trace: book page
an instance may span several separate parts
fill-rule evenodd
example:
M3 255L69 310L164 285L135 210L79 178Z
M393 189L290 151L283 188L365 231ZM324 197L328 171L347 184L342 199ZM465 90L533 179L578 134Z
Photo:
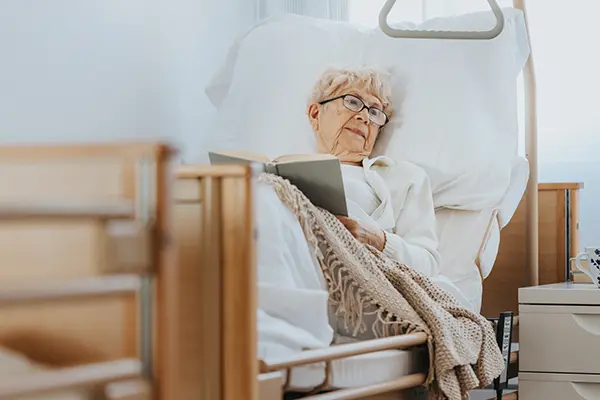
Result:
M340 160L334 157L318 160L310 160L276 164L277 174L282 177L289 180L293 184L316 206L323 208L335 215L347 216L347 206L343 181L341 173Z
M265 163L269 163L270 161L268 157L262 154L246 151L241 150L237 151L232 150L230 151L217 151L212 153L215 154L226 156L239 159L244 159L250 161Z
M332 155L328 154L322 154L317 153L313 154L295 154L283 155L274 159L272 163L278 163L278 164L295 162L302 161L308 161L327 160L336 159L336 157Z

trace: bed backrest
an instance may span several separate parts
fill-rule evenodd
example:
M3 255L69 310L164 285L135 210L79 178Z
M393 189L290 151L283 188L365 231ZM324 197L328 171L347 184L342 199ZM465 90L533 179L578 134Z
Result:
M149 285L147 291L163 295L171 283L169 276L170 249L162 241L169 236L169 219L168 162L173 152L169 146L158 143L115 143L94 145L0 146L0 251L3 266L0 270L0 292L4 303L0 305L0 345L19 351L36 361L51 366L62 367L141 357L138 336L139 311L137 299L140 280L133 279L133 275L121 275L115 279L96 279L116 273L141 272L128 267L139 267L147 261L159 278L154 291ZM173 306L166 295L155 308L156 324L153 331L157 346L149 349L160 367L150 371L162 380L161 395L169 389L168 368L173 362L167 359L170 333L164 319ZM57 293L71 292L75 298L79 290L98 291L96 296L58 300L52 293L58 288ZM47 300L19 303L13 301L23 294L42 295ZM28 292L17 291L20 288L31 288Z

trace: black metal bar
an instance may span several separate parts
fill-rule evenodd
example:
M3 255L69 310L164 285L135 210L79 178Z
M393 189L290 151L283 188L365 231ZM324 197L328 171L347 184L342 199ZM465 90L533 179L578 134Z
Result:
M513 312L504 312L500 314L496 327L496 334L497 342L501 350L503 356L505 367L501 375L494 380L494 388L496 392L497 399L501 400L504 390L508 389L510 357L511 352L512 336Z

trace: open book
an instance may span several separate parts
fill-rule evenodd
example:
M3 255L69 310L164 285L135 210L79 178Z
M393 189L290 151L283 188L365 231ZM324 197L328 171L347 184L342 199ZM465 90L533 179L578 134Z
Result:
M300 190L316 206L323 208L335 215L348 216L346 200L339 159L333 156L325 154L314 154L308 155L302 154L282 156L272 160L263 155L244 151L226 151L222 152L209 152L210 161L212 165L222 164L261 163L265 172L274 174L288 180Z

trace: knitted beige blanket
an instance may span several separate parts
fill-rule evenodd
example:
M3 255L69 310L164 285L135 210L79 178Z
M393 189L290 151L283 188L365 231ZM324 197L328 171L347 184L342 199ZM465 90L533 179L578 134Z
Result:
M431 400L467 400L469 391L487 386L503 371L503 360L492 325L487 319L464 308L451 296L426 277L409 267L387 257L377 250L356 240L332 214L315 206L294 186L286 180L272 174L262 174L259 179L273 187L282 201L294 212L302 227L305 237L315 251L328 285L330 304L334 305L337 317L342 320L356 333L371 328L377 337L382 337L417 332L427 332L430 366L426 386ZM377 315L376 322L370 327L365 326L362 317L368 313Z

